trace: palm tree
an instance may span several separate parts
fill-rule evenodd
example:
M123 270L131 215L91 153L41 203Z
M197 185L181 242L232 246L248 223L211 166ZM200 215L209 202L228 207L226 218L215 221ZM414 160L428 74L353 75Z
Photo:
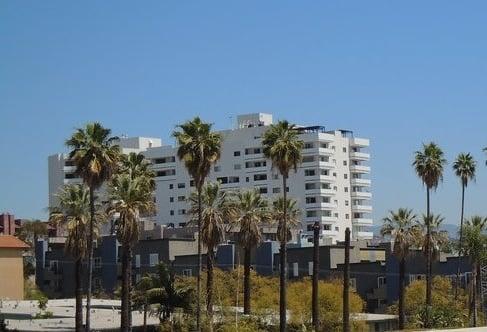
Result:
M197 191L198 211L198 219L197 223L198 233L201 234L202 211L201 203L203 186L206 179L210 172L212 166L220 157L222 138L220 134L211 131L212 125L201 121L200 117L195 117L194 119L178 126L179 130L172 133L176 139L178 146L177 156L183 162L189 174L192 178ZM201 238L198 234L198 265L197 286L197 331L201 330L201 324L200 320L201 312L200 306L201 288L201 270L202 265L201 258Z
M225 226L231 214L231 207L225 193L220 188L219 183L208 183L203 187L201 199L201 205L202 209L201 214L202 219L200 236L203 243L207 249L207 314L210 331L212 330L213 320L213 272L215 257L215 252L218 245L224 241L226 231ZM190 213L193 217L193 222L198 220L200 204L198 192L190 197L191 205Z
M263 222L269 219L268 202L256 189L237 192L233 203L234 209L234 219L239 228L238 237L239 242L244 251L244 314L250 314L251 308L251 291L250 278L251 256L251 252L262 240L261 227Z
M65 250L74 258L75 262L75 330L79 332L83 330L82 302L82 284L81 280L82 274L82 261L87 256L88 250L88 244L87 237L89 229L88 225L90 218L90 203L89 190L82 185L67 185L62 190L58 196L59 200L59 207L51 207L50 220L51 222L62 225L67 231L67 237L65 246Z
M463 230L464 236L464 252L470 259L472 263L472 277L470 295L471 295L471 299L470 303L472 316L472 323L473 327L477 327L477 287L476 282L477 276L476 276L478 267L481 262L485 261L486 255L487 238L484 232L487 225L487 218L475 216L468 220L467 220Z
M430 249L431 260L432 262L438 260L440 253L446 251L449 245L449 241L448 232L441 230L441 225L444 221L444 218L439 214L431 214L430 216L422 215L421 219L417 221L418 232L416 236L416 246L422 248L424 255L427 256L428 252L427 253L428 244ZM428 226L430 231L429 242L428 239L427 233L428 231Z
M17 236L22 240L28 243L32 248L36 245L37 241L40 236L42 237L48 235L48 224L39 220L29 220L31 221L26 221L22 223L21 227Z
M390 211L389 216L383 219L384 223L381 229L381 236L389 236L394 240L393 253L399 261L399 329L404 329L405 318L404 301L406 256L408 256L410 248L414 244L416 236L418 235L417 228L415 224L416 216L411 209L400 208L396 211Z
M457 273L455 287L455 299L457 298L458 292L458 286L460 283L460 260L462 256L463 225L464 215L464 207L465 189L467 186L469 181L475 180L476 163L473 157L470 153L465 154L461 152L457 157L453 165L453 170L455 171L455 175L460 178L462 187L461 204L460 232L459 237L458 259L457 264Z
M131 323L130 315L131 311L130 298L131 286L130 279L132 251L133 247L139 238L139 215L151 212L155 210L155 205L153 201L151 188L147 185L149 181L146 177L136 177L132 178L133 174L127 173L123 173L115 176L112 180L109 187L110 205L107 212L112 217L118 214L118 219L116 223L116 228L117 238L122 247L122 280L121 331L129 331Z
M91 304L92 282L93 236L95 217L95 192L105 181L109 180L116 169L119 156L119 149L118 145L112 144L119 138L110 136L111 130L103 127L100 123L89 123L83 128L78 128L66 142L67 146L72 149L68 156L76 166L76 174L82 178L84 183L88 186L90 194L90 218L88 236L88 279L86 313L86 331L90 331L90 320Z
M430 210L430 190L435 190L443 179L443 171L446 161L443 156L443 152L439 146L432 142L428 144L423 144L423 151L415 151L415 158L413 165L418 176L426 187L427 201L427 210L426 215L428 220L431 213ZM432 277L431 273L432 261L430 246L430 229L429 225L426 225L427 231L427 238L426 249L427 257L426 262L427 266L426 285L426 303L428 312L427 317L426 327L430 327L430 314L432 303Z
M277 168L282 177L282 183L283 201L287 203L287 179L291 170L296 171L301 161L302 157L301 153L304 145L303 141L299 139L295 125L291 124L286 121L280 121L276 124L270 125L270 128L264 133L263 140L263 152L266 157L271 160L273 168ZM287 232L284 232L280 250L280 332L286 331L286 302L287 254L286 250L287 238ZM283 209L283 213L281 221L283 230L287 229L287 209Z

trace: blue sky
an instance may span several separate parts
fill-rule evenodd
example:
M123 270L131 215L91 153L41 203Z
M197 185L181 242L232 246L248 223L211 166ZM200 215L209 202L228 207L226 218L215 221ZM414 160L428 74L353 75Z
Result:
M459 220L460 187L451 170L451 161L460 151L471 151L478 161L478 182L467 189L467 214L487 214L485 207L487 172L482 146L487 146L486 127L487 84L486 2L407 1L402 3L387 1L314 2L310 1L192 1L146 1L142 2L100 1L73 2L59 1L0 1L0 120L1 126L0 211L9 211L23 218L45 217L47 202L47 155L64 150L63 143L75 127L96 120L113 129L115 134L157 136L170 143L169 134L175 124L197 115L214 123L217 129L228 128L237 114L264 111L300 124L321 124L331 128L347 128L371 140L375 218L382 218L387 210L405 206L421 211L424 207L424 192L410 165L414 152L424 142L433 140L442 146L450 163L445 173L445 180L433 197L433 209L447 217L448 224Z

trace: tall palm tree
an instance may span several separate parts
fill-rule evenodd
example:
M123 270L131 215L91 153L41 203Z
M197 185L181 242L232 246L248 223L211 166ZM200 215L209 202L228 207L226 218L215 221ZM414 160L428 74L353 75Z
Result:
M110 205L107 212L111 217L118 216L116 227L117 238L122 247L122 281L121 326L121 331L129 331L131 328L131 321L130 317L131 311L130 299L131 285L130 279L132 252L133 247L139 238L140 220L139 215L151 212L155 210L155 206L152 195L152 189L148 185L149 180L144 177L136 177L132 178L133 174L123 173L115 176L112 180L109 187Z
M426 215L428 220L431 213L430 210L430 191L435 190L443 179L443 172L446 161L443 156L443 152L439 146L432 142L428 144L423 144L423 150L415 152L415 157L413 165L418 176L426 187L426 200L427 210ZM427 238L426 249L427 257L426 262L427 266L426 285L426 303L428 312L427 317L426 327L430 327L430 314L432 303L432 277L431 273L432 261L430 246L430 229L429 225L426 225L427 231Z
M88 279L86 313L86 331L90 331L91 294L92 290L93 236L95 217L95 192L105 181L109 180L116 169L120 153L119 146L113 143L119 138L115 137L111 137L111 130L103 127L99 122L89 123L83 128L78 128L66 142L67 146L72 149L68 156L76 166L76 174L82 178L84 183L88 186L90 194L90 218L88 236Z
M297 171L297 167L301 162L304 143L299 137L295 126L286 121L280 121L276 124L270 125L270 128L264 133L263 140L263 152L266 157L271 160L273 168L277 168L282 177L282 183L283 201L287 203L287 179L291 170ZM280 250L280 315L280 332L286 331L286 302L287 254L286 250L287 238L287 232L284 232ZM283 230L287 229L287 209L283 209L283 215L281 221Z
M197 191L198 211L198 219L197 223L198 233L198 264L197 287L197 331L201 331L201 310L200 306L201 288L201 270L202 265L201 258L201 233L202 211L202 192L205 181L210 172L212 165L220 158L222 139L221 135L212 131L212 125L201 121L200 117L196 117L191 121L186 122L176 127L180 130L173 131L173 135L176 139L178 146L177 156L183 162L189 174L192 178Z
M268 202L257 190L253 189L252 190L238 191L235 196L233 204L234 208L234 214L233 219L239 227L238 238L238 242L244 250L244 314L250 314L251 308L251 291L250 278L251 256L251 252L262 240L261 227L263 222L269 220Z
M453 164L453 169L456 176L460 178L461 182L462 189L461 200L461 210L460 227L458 255L456 280L455 287L455 300L458 295L458 286L460 283L460 260L462 256L463 225L464 217L464 206L465 190L470 180L475 180L476 163L473 157L470 153L460 153Z
M87 237L89 229L90 211L90 202L89 191L84 185L67 185L61 191L58 196L59 200L59 206L55 207L51 207L50 221L63 226L67 231L67 238L65 246L65 250L72 256L75 262L75 330L79 332L83 330L82 304L82 260L87 257L88 249L88 244Z
M212 331L213 319L213 272L215 257L215 252L218 245L224 241L227 221L231 214L231 206L225 193L220 188L219 183L208 183L203 187L201 201L201 205L202 209L201 213L202 219L200 237L207 250L207 313L209 328ZM190 213L193 217L193 221L197 221L200 207L198 193L190 196L191 206Z
M381 228L381 232L382 236L389 236L394 240L393 249L393 253L399 261L399 329L404 329L405 319L404 301L405 281L405 276L406 258L409 253L410 247L414 245L417 234L418 236L417 228L415 224L416 216L411 209L400 208L396 211L390 211L389 216L383 219L384 224Z
M468 220L467 220L463 230L464 236L464 252L470 259L472 263L472 277L470 295L470 302L472 317L472 323L473 327L477 327L477 287L476 283L477 277L476 275L479 264L486 259L486 252L485 248L487 245L487 238L485 234L485 230L487 226L487 218L475 216Z

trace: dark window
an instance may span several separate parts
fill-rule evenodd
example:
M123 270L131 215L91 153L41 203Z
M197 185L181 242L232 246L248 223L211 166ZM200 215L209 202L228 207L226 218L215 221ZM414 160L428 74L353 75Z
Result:
M240 156L240 151L234 151L234 156Z
M254 181L260 181L267 180L267 174L254 174Z
M185 183L178 183L178 188L185 188Z
M174 187L174 185L173 184L169 184L169 189L173 189Z
M260 193L263 194L267 193L268 192L267 187L260 187L259 190Z

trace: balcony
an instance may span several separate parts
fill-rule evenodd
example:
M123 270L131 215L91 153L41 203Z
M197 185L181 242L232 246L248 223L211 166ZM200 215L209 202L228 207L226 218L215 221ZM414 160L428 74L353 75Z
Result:
M330 169L331 169L335 168L335 164L331 163L333 162L327 161L329 162L322 161L318 161L318 164L319 168Z
M353 205L352 208L353 212L357 212L370 213L372 212L372 206L368 205Z
M63 183L66 185L71 184L80 184L82 183L82 179L80 178L71 178L69 179L64 179Z
M357 191L352 191L351 196L355 198L371 199L372 198L372 194L369 192L361 191L363 192Z
M360 165L352 165L354 164L350 165L350 170L351 172L360 173L369 173L370 171L370 166Z
M328 175L314 174L316 175L305 176L305 180L307 181L311 181L311 180L315 181L326 182L330 183L335 182L336 178L332 176Z
M358 138L353 138L350 143L351 146L365 148L363 147L368 147L369 145L370 144L368 139Z
M372 226L373 224L373 219L365 218L353 218L352 220L352 224L355 226Z
M373 232L362 231L358 231L356 234L356 237L360 239L372 239L373 237Z
M75 166L63 166L63 171L66 173L72 173L76 172L77 167Z
M315 203L308 203L306 204L306 208L321 209L333 209L337 208L337 205L333 203L317 202Z
M318 221L330 223L334 223L338 222L338 218L337 217L327 216L318 216L320 215L313 217L304 217L304 219L303 221L307 223L310 223Z
M336 192L332 189L331 188L327 189L319 188L315 188L317 189L309 189L305 190L305 194L307 195L316 194L322 194L326 196L332 196L336 194Z
M369 153L361 152L352 152L354 151L350 152L350 159L357 160L362 160L366 161L370 159L370 155Z
M371 184L371 180L369 179L356 178L352 178L351 180L351 184L355 186L370 186Z

